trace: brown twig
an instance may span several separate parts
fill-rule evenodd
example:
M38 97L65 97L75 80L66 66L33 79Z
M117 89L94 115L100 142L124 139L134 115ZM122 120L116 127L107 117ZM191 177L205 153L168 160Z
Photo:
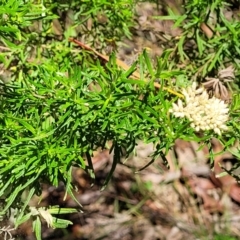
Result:
M78 45L84 49L92 52L96 55L101 59L108 63L109 60L109 56L104 55L100 53L94 49L90 47L75 39L71 38L70 37L69 41L74 43ZM118 66L125 70L127 70L130 68L127 64L122 61L118 59L117 58L116 62ZM168 88L164 87L163 88L163 89L181 98L183 98L183 95L172 90ZM141 77L139 72L138 71L134 71L131 76L132 79L139 80ZM158 89L162 88L161 87L161 85L155 82L154 83L154 87ZM145 81L147 82L148 81L144 79L144 81Z

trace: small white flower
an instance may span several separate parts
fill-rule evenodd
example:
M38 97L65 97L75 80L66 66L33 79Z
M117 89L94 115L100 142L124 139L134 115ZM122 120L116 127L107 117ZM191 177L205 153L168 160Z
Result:
M221 135L221 132L219 128L215 128L214 131L216 133L219 135Z
M210 98L207 92L204 88L197 88L197 84L198 83L194 82L191 87L182 90L182 92L185 98L185 102L179 99L177 103L173 103L173 107L169 111L176 117L184 117L188 118L191 123L190 126L197 131L203 130L212 130L216 133L220 135L222 131L226 131L229 129L226 125L228 118L229 108L225 102L215 97Z
M198 88L200 89L193 90L195 91L195 95L203 93L203 95L204 95L203 91L204 93L204 89L202 88Z

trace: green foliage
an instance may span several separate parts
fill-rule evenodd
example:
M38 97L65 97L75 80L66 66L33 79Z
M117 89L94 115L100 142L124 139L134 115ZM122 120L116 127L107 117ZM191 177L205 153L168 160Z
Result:
M236 240L237 238L231 236L225 235L216 235L215 237L214 235L214 240Z
M114 53L105 66L90 53L77 48L68 42L68 36L82 36L99 49L104 48L108 41L117 41L123 36L130 37L130 28L133 22L134 1L67 1L43 1L39 4L32 1L23 1L11 0L2 2L0 8L1 21L0 38L2 48L0 59L6 71L12 71L11 79L3 75L0 87L1 94L0 131L1 140L0 157L0 198L6 201L0 212L3 216L11 209L15 209L16 227L32 217L37 238L41 240L41 223L43 219L53 227L66 227L70 222L66 220L52 217L52 214L71 213L74 209L61 209L51 208L47 210L29 208L28 204L34 194L40 195L42 182L57 186L61 180L65 185L67 193L74 198L71 174L73 166L81 168L88 172L94 181L94 171L91 159L92 152L99 148L106 148L107 141L112 143L110 151L113 151L113 165L103 187L107 185L117 165L121 160L123 149L128 156L134 150L137 140L141 139L147 143L154 143L156 150L152 160L159 156L163 158L178 138L208 143L212 137L217 137L211 130L200 134L195 132L186 119L179 119L170 115L169 110L178 97L173 93L190 84L188 79L203 81L205 76L213 76L220 67L229 63L233 63L238 75L239 63L237 59L239 52L238 37L240 33L239 24L236 20L227 20L224 15L225 1L216 1L212 4L202 1L188 1L184 15L179 16L169 10L169 16L163 18L175 20L175 25L184 29L180 37L173 40L176 46L165 50L155 67L146 52L140 55L138 60L127 70L119 69ZM239 136L239 94L235 93L233 97L229 132L218 138L228 147L231 146ZM209 23L212 15L215 16L213 37L209 38L200 30L201 23ZM239 82L236 80L228 86L232 92L238 89ZM138 67L141 79L135 80L130 77ZM160 79L161 88L157 91L154 86L155 79ZM53 28L58 23L62 32L61 38ZM70 24L64 26L64 14L70 19ZM190 51L187 45L192 39L193 43ZM28 191L28 196L24 197L24 191Z
M110 0L112 1L100 0L102 1L97 0L75 1L77 0L65 1L58 0L53 3L54 8L54 12L61 12L60 14L61 18L59 20L65 31L65 36L73 36L75 37L80 36L80 37L84 36L86 42L88 43L96 49L101 49L106 48L110 44L114 45L118 41L124 36L130 38L131 35L130 28L133 24L134 11L134 7L135 1L131 0Z
M239 63L238 58L240 53L239 49L240 45L238 38L240 31L239 19L234 15L230 20L227 16L229 13L229 5L226 1L220 0L214 1L188 1L184 6L185 13L180 16L169 9L169 16L156 17L165 20L174 20L174 27L179 27L182 29L182 33L179 37L175 39L176 47L171 50L172 54L172 60L178 64L184 64L185 72L196 78L196 77L203 78L207 76L214 75L221 66L225 66L231 62L236 68L238 75Z
M99 65L93 65L94 57L74 48L68 41L68 37L86 33L87 38L99 44L99 48L104 48L105 38L120 39L120 36L130 36L129 27L133 18L132 13L131 1L115 1L111 2L95 1L71 1L67 3L48 1L37 3L33 1L24 1L10 0L1 3L0 10L1 18L0 37L1 47L0 58L4 71L1 77L1 100L0 133L1 137L0 160L0 196L5 202L4 206L0 211L1 216L6 215L9 210L14 210L15 225L19 225L31 218L37 239L41 239L41 221L47 221L50 227L65 228L71 222L58 217L61 212L70 213L77 210L58 208L57 214L51 208L45 213L39 209L29 211L28 204L34 194L41 195L41 184L45 182L55 186L61 181L65 183L67 193L75 199L72 191L74 186L71 185L71 171L73 165L85 169L94 179L94 173L91 161L91 154L94 149L105 144L116 133L116 149L118 149L118 161L120 154L118 146L123 141L120 130L115 130L114 123L107 122L107 117L109 106L115 105L114 101L118 102L118 105L124 102L126 108L129 108L126 90L127 84L117 87L111 82L113 77L119 83L121 78L117 75L121 74L115 65L112 70L110 65L107 71ZM67 15L72 18L68 26L61 27L64 21L63 16L69 9L73 10ZM101 92L89 91L90 84L93 88L96 83L101 84L103 88ZM85 31L79 32L78 26L86 27L90 21L94 22L92 28ZM104 27L98 19L101 13L107 19ZM53 28L60 27L60 33L65 35L64 39L57 39L59 33ZM85 161L83 155L88 156L88 167ZM26 190L28 194L26 198L24 193ZM111 91L113 91L113 97L111 100ZM58 215L51 218L52 214ZM122 124L122 120L117 124ZM11 74L4 75L7 72Z

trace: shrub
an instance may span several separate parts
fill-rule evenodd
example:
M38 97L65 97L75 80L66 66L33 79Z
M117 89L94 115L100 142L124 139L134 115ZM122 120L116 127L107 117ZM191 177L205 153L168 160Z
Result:
M72 166L76 166L87 171L94 181L94 171L91 159L93 151L99 148L106 148L106 142L111 141L111 151L113 151L113 165L103 187L107 184L121 159L123 149L127 155L133 151L138 139L148 143L154 143L156 150L153 156L153 160L160 155L164 158L169 149L174 145L175 140L179 138L201 142L209 145L211 138L216 137L228 148L239 138L239 96L237 92L239 84L237 78L239 70L238 56L239 52L239 24L234 18L227 20L224 13L228 6L226 2L217 0L209 2L191 0L186 3L184 15L180 16L169 10L169 16L160 18L175 20L175 26L182 28L182 35L172 40L175 44L175 48L166 48L154 66L146 51L139 55L139 59L128 69L121 69L117 63L116 57L113 53L108 62L103 64L93 53L81 50L68 41L69 37L83 37L98 49L104 48L107 40L116 41L123 36L130 37L130 28L133 23L133 1L71 1L67 4L60 1L47 1L38 5L33 1L23 1L11 0L2 2L0 7L1 21L0 33L1 49L0 58L2 65L0 132L1 137L0 160L0 197L5 201L0 213L3 217L10 210L14 215L16 227L32 217L37 239L41 239L41 221L42 217L52 227L65 227L72 222L52 217L56 214L72 213L78 210L52 207L46 209L28 206L33 194L40 195L43 182L57 187L60 181L66 185L66 194L70 194L75 199L73 193L75 187L71 181ZM210 128L205 131L193 127L191 119L175 116L170 113L174 102L183 96L179 91L195 82L203 83L210 77L212 93L221 97L229 91L233 94L227 131L219 132ZM220 70L232 65L232 72L220 75ZM132 77L137 68L139 72L139 79ZM68 16L70 23L64 26L64 20ZM155 79L160 79L160 85L155 83ZM23 193L28 191L27 198Z

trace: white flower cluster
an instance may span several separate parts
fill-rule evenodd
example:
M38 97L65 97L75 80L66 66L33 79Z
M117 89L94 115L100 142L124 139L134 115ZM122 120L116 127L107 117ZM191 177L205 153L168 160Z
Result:
M227 104L223 101L215 97L210 98L206 90L202 87L197 89L197 84L198 83L194 82L191 87L189 87L182 92L185 98L185 103L181 100L179 98L177 104L173 103L173 107L170 110L174 116L182 118L185 117L189 119L191 123L191 127L197 131L204 130L212 130L217 134L221 135L221 131L225 131L228 129L226 125L228 118L228 114L229 110Z

